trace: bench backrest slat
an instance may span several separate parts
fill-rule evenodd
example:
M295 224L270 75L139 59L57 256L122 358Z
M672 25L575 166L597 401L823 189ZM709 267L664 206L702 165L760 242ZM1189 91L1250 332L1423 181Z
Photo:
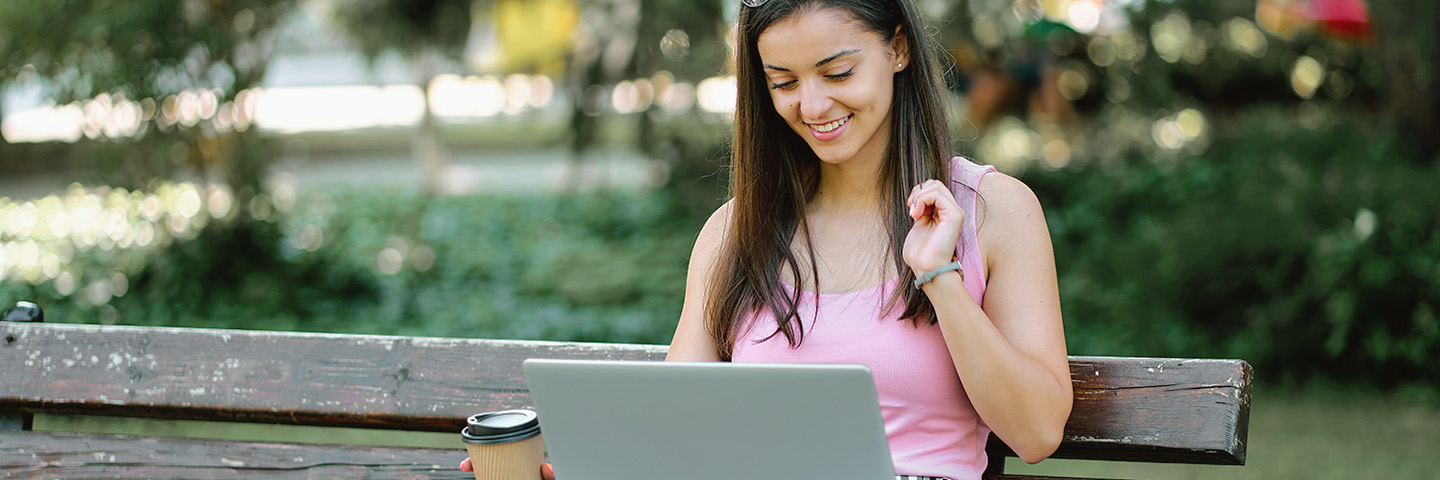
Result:
M1071 356L1070 366L1075 399L1062 444L1052 458L1235 465L1243 465L1245 461L1252 369L1246 361L1233 360ZM990 455L1014 456L1003 444L991 438Z
M653 346L430 338L59 324L0 324L0 408L39 412L383 428L455 432L469 414L531 405L520 364L532 357L622 360L663 360L665 348Z
M125 416L426 430L453 432L474 412L530 406L521 366L525 358L555 358L659 361L665 356L665 346L457 339L89 325L0 323L0 411ZM1249 364L1238 360L1193 360L1105 357L1070 357L1076 403L1057 457L1226 464L1244 464L1251 372Z

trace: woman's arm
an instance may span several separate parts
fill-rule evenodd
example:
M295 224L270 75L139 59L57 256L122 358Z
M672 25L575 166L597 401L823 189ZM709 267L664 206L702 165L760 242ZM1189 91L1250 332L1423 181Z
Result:
M700 232L693 248L687 274L685 294L681 315L666 358L667 361L720 361L716 351L716 340L710 335L705 323L708 296L713 267L717 262L723 242L725 231L729 227L733 202L727 202L713 213Z
M1018 180L1002 174L985 175L981 190L984 226L978 238L986 262L987 284L983 311L969 296L958 273L944 274L921 287L933 303L941 330L968 396L984 422L1026 462L1034 463L1044 459L1058 447L1073 401L1063 330L1053 250L1040 204L1031 190ZM914 203L928 204L935 219L930 222L939 232L949 233L943 213L950 208L960 211L949 191L941 188L911 196ZM927 268L933 261L917 257L911 268ZM926 222L917 219L917 228Z

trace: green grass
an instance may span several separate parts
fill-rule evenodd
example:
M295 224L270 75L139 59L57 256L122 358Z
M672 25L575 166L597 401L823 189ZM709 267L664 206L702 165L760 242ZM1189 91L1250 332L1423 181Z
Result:
M1371 392L1341 392L1332 388L1280 392L1263 388L1253 396L1247 466L1203 466L1060 460L1049 460L1030 466L1013 459L1007 465L1007 472L1101 478L1176 480L1223 478L1229 480L1260 479L1337 479L1382 478L1396 480L1433 478L1440 469L1440 457L1434 450L1440 443L1440 408L1433 399L1417 400L1414 395L1387 395ZM458 462L465 454L456 434L201 422L57 416L36 416L36 430L118 433L243 440L455 448L455 457L436 460Z
M1440 455L1435 454L1440 442L1440 408L1430 401L1371 392L1347 392L1330 389L1314 389L1278 392L1263 388L1253 395L1246 466L1209 466L1058 460L1048 460L1035 465L1027 465L1014 458L1007 462L1007 473L1136 479L1177 480L1202 479L1354 479L1365 478L1404 479L1432 479L1440 469Z

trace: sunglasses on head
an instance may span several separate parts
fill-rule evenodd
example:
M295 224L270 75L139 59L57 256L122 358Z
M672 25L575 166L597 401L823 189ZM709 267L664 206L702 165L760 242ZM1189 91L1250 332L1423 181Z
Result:
M746 6L754 8L757 8L767 3L770 0L741 0L741 3Z

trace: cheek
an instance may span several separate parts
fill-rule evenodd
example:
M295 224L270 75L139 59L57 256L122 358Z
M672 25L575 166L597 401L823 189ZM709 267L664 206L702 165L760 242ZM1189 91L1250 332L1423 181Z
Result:
M793 96L780 94L771 92L772 105L784 120L790 121L794 120L797 103Z

